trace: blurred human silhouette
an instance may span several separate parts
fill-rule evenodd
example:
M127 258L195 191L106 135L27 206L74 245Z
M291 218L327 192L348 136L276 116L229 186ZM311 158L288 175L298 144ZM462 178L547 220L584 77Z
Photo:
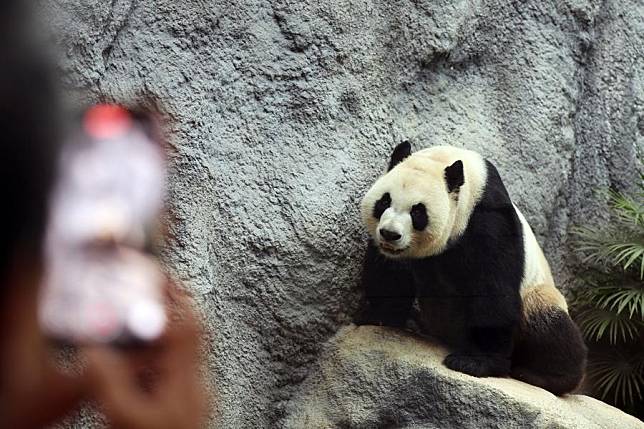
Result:
M0 195L3 199L0 248L0 428L38 428L54 423L74 409L84 400L96 400L113 428L198 428L203 422L206 400L199 378L199 326L187 296L177 287L166 281L163 291L168 322L163 335L143 346L126 348L91 342L78 347L86 363L84 371L79 376L60 373L51 356L50 341L43 335L38 318L38 301L44 266L42 251L47 219L48 198L55 178L60 136L57 99L50 66L30 39L22 1L2 1L0 7Z

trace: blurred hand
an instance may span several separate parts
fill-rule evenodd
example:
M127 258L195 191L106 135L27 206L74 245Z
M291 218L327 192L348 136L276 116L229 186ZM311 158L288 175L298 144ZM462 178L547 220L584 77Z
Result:
M137 350L124 350L111 347L91 347L84 350L88 363L87 374L89 387L113 427L132 429L190 429L202 427L206 409L206 399L198 374L200 362L199 349L200 328L194 313L186 296L173 285L168 288L168 323L165 334L158 340Z
M73 409L86 394L86 387L83 376L77 377L60 372L54 364L47 342L40 331L37 315L37 302L39 271L30 265L23 266L16 262L10 278L15 287L9 289L5 298L5 306L0 309L0 383L0 428L40 428L47 424L59 419Z

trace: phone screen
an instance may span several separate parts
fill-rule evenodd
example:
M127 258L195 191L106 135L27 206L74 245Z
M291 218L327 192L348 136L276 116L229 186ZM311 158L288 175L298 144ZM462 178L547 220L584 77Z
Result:
M165 183L165 158L160 142L155 141L140 119L123 108L113 105L97 105L85 112L61 154L58 179L50 201L49 223L45 243L45 271L39 309L41 324L46 334L56 339L73 343L110 343L153 340L162 334L166 321L163 298L164 275L156 259L146 251L163 206Z

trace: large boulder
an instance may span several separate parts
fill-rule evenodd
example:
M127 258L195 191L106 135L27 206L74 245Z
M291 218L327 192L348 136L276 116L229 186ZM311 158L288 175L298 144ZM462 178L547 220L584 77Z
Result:
M139 99L165 114L171 149L169 239L164 254L167 267L196 297L207 328L205 381L219 400L212 427L279 427L293 394L310 370L326 340L353 318L359 302L358 280L366 237L359 223L358 200L383 167L391 147L407 138L418 148L438 144L452 144L477 149L496 164L514 199L535 229L561 286L565 288L575 263L568 246L569 226L604 216L593 194L595 188L612 185L623 189L635 175L636 147L641 147L644 131L644 6L640 0L362 0L56 0L37 3L61 40L60 63L72 102L106 100L129 102ZM359 384L346 387L366 392ZM416 393L399 391L401 398Z
M361 428L489 428L644 429L644 423L633 417L590 397L579 395L556 396L540 388L509 378L475 378L446 368L442 362L447 353L444 348L403 331L390 328L370 326L350 326L340 330L328 343L307 379L301 386L289 408L290 413L285 426L292 429Z

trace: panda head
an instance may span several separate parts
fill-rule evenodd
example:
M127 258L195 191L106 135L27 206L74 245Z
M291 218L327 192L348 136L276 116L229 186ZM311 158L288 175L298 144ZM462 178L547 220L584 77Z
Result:
M403 142L396 147L391 156L387 172L376 181L364 196L361 205L362 220L379 251L388 258L421 258L440 253L454 234L459 215L458 203L460 191L464 184L463 162L459 160L451 160L449 156L424 156L422 151L412 155L410 142Z

